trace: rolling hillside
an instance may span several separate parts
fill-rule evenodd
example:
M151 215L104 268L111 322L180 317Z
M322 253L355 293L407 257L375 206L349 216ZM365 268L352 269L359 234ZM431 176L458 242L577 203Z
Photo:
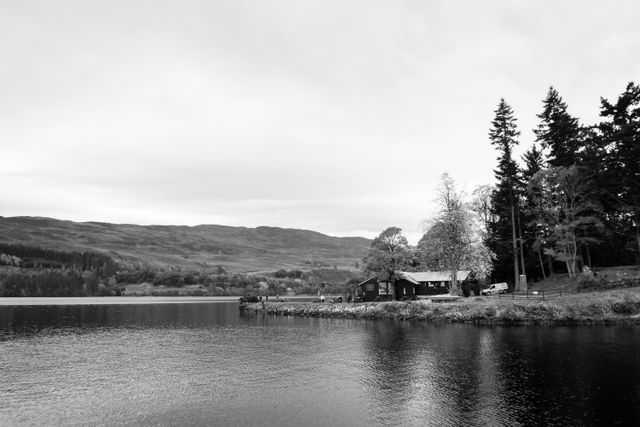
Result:
M246 228L215 225L183 226L147 226L90 222L76 222L37 217L0 217L0 242L27 245L67 251L93 251L110 254L116 258L146 263L172 265L202 270L214 270L219 264L229 271L240 272L274 271L280 269L308 269L320 266L336 266L341 269L352 269L368 251L371 240L359 237L333 237L312 231L271 227Z

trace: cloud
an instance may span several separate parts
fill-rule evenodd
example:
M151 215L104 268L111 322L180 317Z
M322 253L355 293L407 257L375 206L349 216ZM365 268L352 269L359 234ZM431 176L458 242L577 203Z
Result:
M437 179L445 170L468 188L492 181L496 155L486 137L498 98L505 96L519 117L522 152L534 140L531 131L548 86L553 84L569 104L570 111L588 123L598 120L599 96L615 98L629 80L640 74L640 59L628 53L640 50L640 37L635 19L640 8L634 1L622 1L613 6L597 2L399 2L371 1L303 3L292 1L177 2L173 1L45 2L3 3L0 15L0 52L5 60L0 65L0 143L4 164L0 167L2 215L43 215L74 219L124 222L292 226L339 234L365 233L371 237L392 224L419 235L419 223L429 215Z

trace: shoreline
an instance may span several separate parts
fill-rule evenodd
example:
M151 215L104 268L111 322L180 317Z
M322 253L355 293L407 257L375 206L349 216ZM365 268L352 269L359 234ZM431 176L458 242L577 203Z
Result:
M311 303L265 302L264 309L262 303L250 303L240 304L240 311L248 313L281 316L315 317L365 319L371 320L386 319L424 321L438 323L505 324L524 325L532 324L549 325L640 325L640 295L636 292L609 291L561 296L550 300L513 300L482 297L470 297L456 302L402 301L358 303Z
M36 306L89 305L124 305L147 304L205 303L234 302L238 302L238 297L224 296L94 296L92 297L0 297L0 307L5 306Z

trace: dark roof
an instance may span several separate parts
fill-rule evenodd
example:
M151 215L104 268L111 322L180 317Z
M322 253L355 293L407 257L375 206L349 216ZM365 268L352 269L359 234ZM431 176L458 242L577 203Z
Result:
M356 287L358 287L365 284L373 279L374 279L378 280L377 279L378 276L373 276L365 280L364 281L357 284Z
M450 271L434 271L412 272L404 272L402 271L398 273L398 278L406 280L416 285L427 282L438 282L449 281L451 280ZM467 279L472 272L469 270L461 270L457 272L457 278L459 281L463 281ZM373 276L356 285L357 286L363 285L374 279L378 280L378 276Z

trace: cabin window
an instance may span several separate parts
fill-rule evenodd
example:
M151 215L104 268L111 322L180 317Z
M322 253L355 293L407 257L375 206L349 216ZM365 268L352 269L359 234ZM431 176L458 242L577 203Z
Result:
M374 291L375 289L375 284L373 283L370 283L366 284L366 290L369 291Z
M406 287L403 287L403 294L406 295Z

